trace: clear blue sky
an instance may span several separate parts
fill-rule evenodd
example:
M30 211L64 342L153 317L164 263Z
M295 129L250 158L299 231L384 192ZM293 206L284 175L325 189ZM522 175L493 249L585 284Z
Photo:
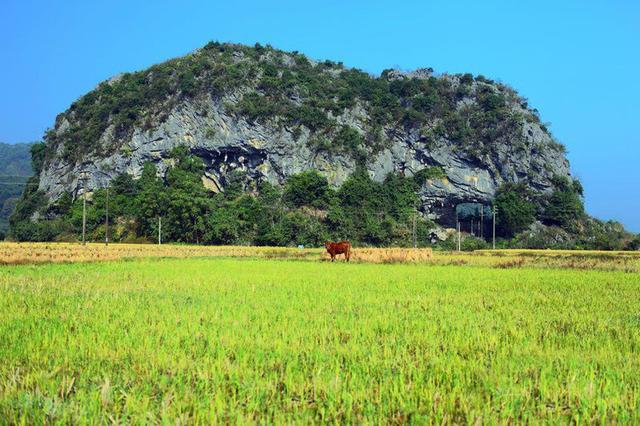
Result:
M407 69L432 66L437 72L470 72L497 79L514 87L541 111L543 121L549 122L556 137L568 147L572 170L585 186L587 210L596 217L621 220L630 229L640 233L640 2L636 0L438 1L187 1L98 1L56 1L2 0L0 7L0 141L15 142L38 140L60 112L102 80L120 72L141 69L160 61L186 53L212 40L269 44L287 50L298 50L316 59L332 59L376 74L388 67Z

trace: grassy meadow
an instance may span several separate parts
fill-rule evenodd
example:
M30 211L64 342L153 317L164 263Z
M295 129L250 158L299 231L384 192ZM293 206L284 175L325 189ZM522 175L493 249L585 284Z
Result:
M486 423L557 422L636 423L640 422L640 276L632 269L638 260L594 270L587 267L593 259L573 259L575 268L559 269L555 263L534 267L507 254L459 255L433 253L438 262L370 264L318 262L319 251L312 260L219 257L136 259L87 263L53 263L0 267L0 423L174 423L249 422Z

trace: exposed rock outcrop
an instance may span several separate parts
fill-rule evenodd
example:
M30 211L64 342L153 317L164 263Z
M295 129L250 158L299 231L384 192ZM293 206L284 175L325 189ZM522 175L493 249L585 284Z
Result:
M444 225L451 224L455 205L460 202L490 202L497 188L504 182L524 182L537 192L549 191L554 175L569 176L569 165L562 150L524 101L512 89L485 79L446 75L434 77L431 69L423 69L408 73L392 70L377 78L367 77L375 84L385 87L393 94L395 85L401 87L415 85L418 94L398 94L396 108L404 109L383 120L373 118L377 113L365 91L358 92L352 102L345 102L343 108L317 107L311 91L298 83L290 88L283 83L289 74L312 73L321 77L324 84L355 84L349 70L333 64L318 72L323 63L308 62L300 66L302 56L270 49L215 44L226 48L202 49L186 57L167 63L172 66L169 88L154 105L132 96L136 116L124 124L117 122L122 107L106 107L100 122L89 121L86 109L109 105L106 96L127 96L128 92L117 85L130 84L123 76L108 81L60 116L46 138L48 152L44 167L40 175L39 187L53 202L66 191L76 195L82 192L81 171L88 172L87 191L106 186L111 179L123 172L139 176L146 161L154 163L162 176L170 163L170 153L176 146L186 146L206 163L205 186L213 191L223 191L229 172L242 169L253 182L263 179L281 185L288 176L313 168L324 174L333 185L340 185L361 162L374 179L381 181L390 171L411 175L427 167L441 167L446 176L426 181L419 192L422 212ZM309 105L324 114L329 123L320 129L300 119L287 118L290 110L278 109L269 116L255 118L247 104L247 94L256 92L269 102L278 99L295 109ZM232 72L229 66L255 67L255 75L244 76L240 85L213 90L205 82L220 63L229 65L217 72ZM350 151L330 146L340 128L354 128L362 137L365 160ZM187 94L181 69L184 61L204 64L205 71L195 72L195 87ZM422 101L429 96L446 97L447 111L441 112ZM140 73L141 85L154 85L160 72L153 68ZM276 98L268 83L267 75L283 86ZM88 140L80 130L94 126L98 140ZM329 146L318 148L316 141L320 137L329 141ZM407 117L410 110L419 113L418 119L411 121Z

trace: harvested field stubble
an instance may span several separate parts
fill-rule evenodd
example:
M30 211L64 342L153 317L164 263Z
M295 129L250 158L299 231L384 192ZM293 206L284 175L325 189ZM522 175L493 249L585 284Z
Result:
M429 248L357 248L353 250L353 260L360 262L373 263L422 263L431 261L433 257L433 251Z
M90 243L85 246L71 243L0 243L0 264L70 263L75 262L110 261L126 259L168 257L177 258L210 257L243 257L273 259L289 259L315 261L331 259L323 248L307 248L232 246L164 245L138 244L111 244L107 246L97 243ZM351 263L422 263L439 265L476 266L484 266L502 268L547 268L620 271L635 273L640 272L640 252L561 251L555 250L484 250L472 252L453 252L433 251L429 248L379 248L353 247L352 252ZM343 262L345 256L339 255L336 261Z

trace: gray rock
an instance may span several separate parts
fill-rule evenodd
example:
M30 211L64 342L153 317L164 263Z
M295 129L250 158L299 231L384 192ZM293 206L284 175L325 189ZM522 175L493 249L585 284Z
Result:
M235 170L245 171L250 179L267 181L280 186L288 176L315 168L335 186L340 186L356 168L356 161L346 154L310 150L310 131L303 127L294 132L276 118L266 123L253 123L227 110L226 105L237 103L247 88L240 88L221 99L203 96L192 99L183 99L168 110L166 120L157 122L149 129L138 126L126 140L116 140L114 128L110 127L100 137L100 146L121 146L113 154L95 155L83 162L69 163L63 155L64 145L58 144L54 153L48 156L38 187L53 201L69 190L74 196L106 186L117 174L126 173L139 177L146 162L156 164L159 176L164 176L171 164L170 151L179 146L185 146L194 154L202 158L207 168L202 182L212 191L223 190L228 174ZM498 187L506 182L524 182L538 192L550 191L554 175L569 176L569 164L550 136L537 123L521 120L522 134L511 140L496 140L489 153L471 156L445 137L424 138L417 129L407 129L399 126L382 128L382 134L387 147L378 152L369 152L367 167L373 179L381 182L389 173L396 172L410 176L427 167L442 167L447 177L426 182L419 191L421 213L445 226L454 226L455 205L462 202L479 202L490 203ZM359 102L355 107L337 116L330 116L340 125L349 125L365 136L371 124L365 107ZM424 79L432 77L433 69L421 69L408 73L389 71L387 79L417 78ZM67 112L57 124L53 134L60 136L73 124L73 112ZM524 114L528 111L514 101L511 106L513 113ZM443 75L452 85L459 85L459 77ZM472 100L465 98L458 103L458 108L463 108ZM289 55L282 58L284 64L293 63ZM80 179L83 171L88 175L85 183ZM118 76L109 83L118 81ZM473 82L473 87L481 83Z

